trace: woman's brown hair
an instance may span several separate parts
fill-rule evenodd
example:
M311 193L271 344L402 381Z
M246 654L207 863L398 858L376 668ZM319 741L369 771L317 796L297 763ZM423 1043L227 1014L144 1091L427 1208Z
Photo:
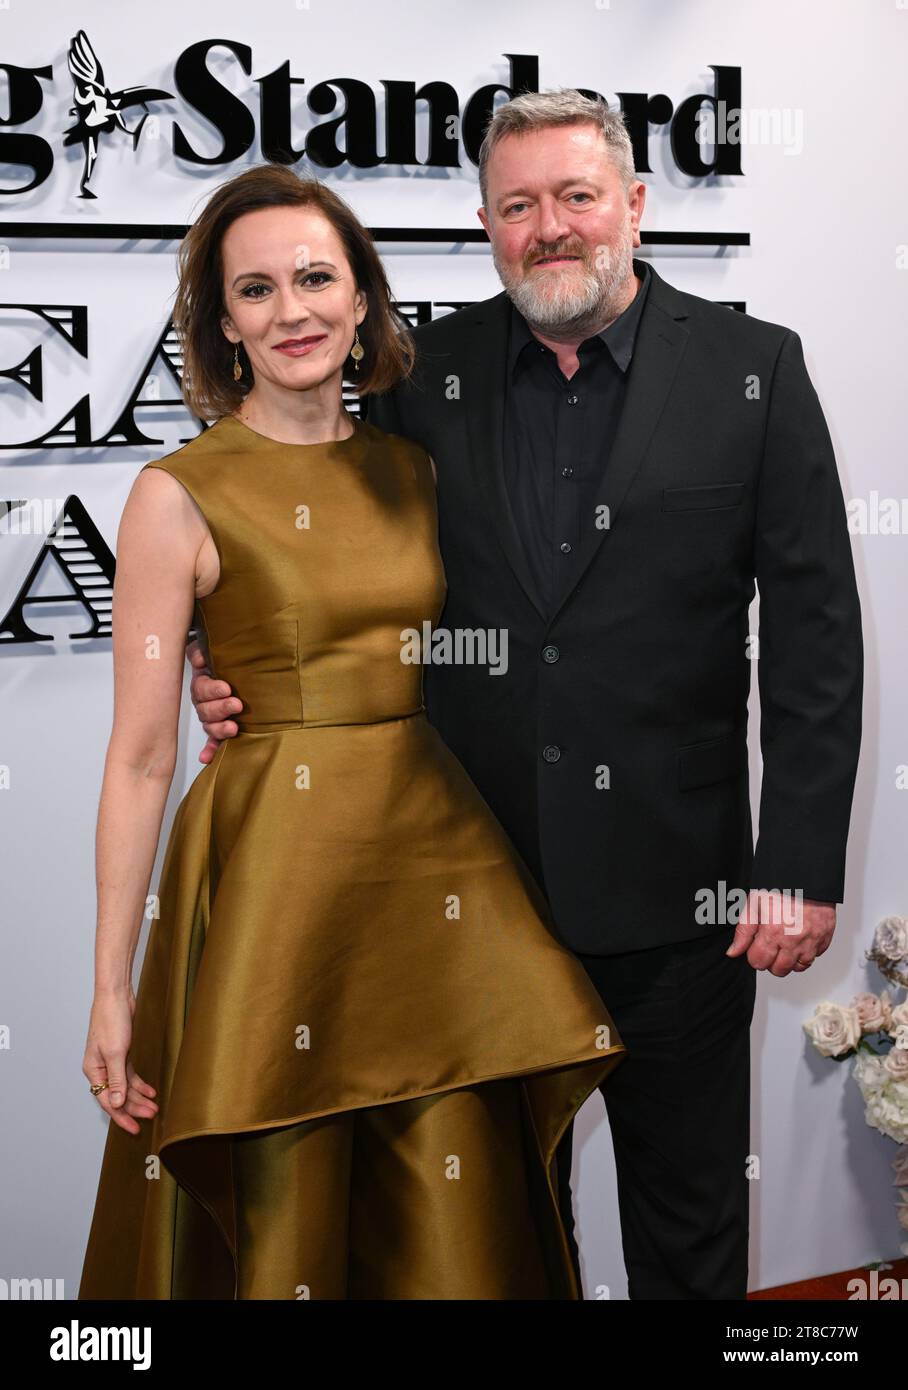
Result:
M245 213L265 207L296 206L315 208L330 222L338 234L351 267L356 286L367 297L367 313L358 331L364 354L357 373L351 356L344 363L343 374L363 395L386 391L411 374L416 352L406 318L393 306L387 277L369 232L339 196L315 179L304 179L285 166L269 163L245 171L217 188L181 243L178 258L179 281L172 318L183 353L182 399L199 419L213 420L236 411L253 385L252 367L242 344L237 345L243 374L238 382L233 377L234 346L225 336L220 323L224 315L222 241L229 226Z

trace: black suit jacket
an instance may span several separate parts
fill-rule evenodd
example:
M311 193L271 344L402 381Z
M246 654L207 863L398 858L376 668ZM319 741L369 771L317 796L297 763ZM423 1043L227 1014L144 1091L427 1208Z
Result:
M714 893L719 922L733 888L800 889L807 900L842 901L847 836L861 730L862 662L860 615L845 509L830 438L795 332L676 290L654 271L631 366L621 426L600 487L608 527L589 522L573 583L549 618L539 609L504 486L502 433L509 301L504 293L416 328L418 367L410 381L363 402L370 422L423 444L436 462L440 547L449 586L440 627L507 630L508 673L496 676L478 665L427 665L424 686L428 716L467 770L548 896L560 935L574 950L605 955L709 934L703 891ZM754 663L759 675L763 777L757 845L754 851L748 787L747 700ZM747 622L756 581L760 598L758 660Z

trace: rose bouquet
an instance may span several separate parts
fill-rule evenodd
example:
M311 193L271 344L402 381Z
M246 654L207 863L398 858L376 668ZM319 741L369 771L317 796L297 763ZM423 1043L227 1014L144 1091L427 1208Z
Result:
M802 1026L820 1054L841 1062L853 1057L852 1075L865 1101L865 1120L901 1146L893 1162L894 1182L899 1189L898 1219L902 1229L908 1232L908 997L897 998L884 989L879 995L869 992L858 994L846 1008L826 1000L816 1006L813 1017ZM865 953L888 982L903 992L908 990L908 917L889 917L878 925L872 948ZM908 1255L908 1240L901 1245L902 1252Z

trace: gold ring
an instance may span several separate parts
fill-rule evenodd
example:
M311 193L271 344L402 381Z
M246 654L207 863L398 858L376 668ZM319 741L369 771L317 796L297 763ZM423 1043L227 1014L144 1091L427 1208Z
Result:
M103 1083L90 1084L90 1090L93 1096L97 1096L100 1092L109 1087L109 1082L106 1081Z

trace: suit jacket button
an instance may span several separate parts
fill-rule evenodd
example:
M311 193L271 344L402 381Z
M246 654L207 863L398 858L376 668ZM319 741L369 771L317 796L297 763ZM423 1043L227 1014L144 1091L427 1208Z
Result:
M554 645L548 645L543 648L542 654L544 661L551 664L555 662L559 659L560 653L559 648Z
M544 760L550 763L556 762L560 759L561 751L559 747L554 745L547 745L543 750L543 756Z

